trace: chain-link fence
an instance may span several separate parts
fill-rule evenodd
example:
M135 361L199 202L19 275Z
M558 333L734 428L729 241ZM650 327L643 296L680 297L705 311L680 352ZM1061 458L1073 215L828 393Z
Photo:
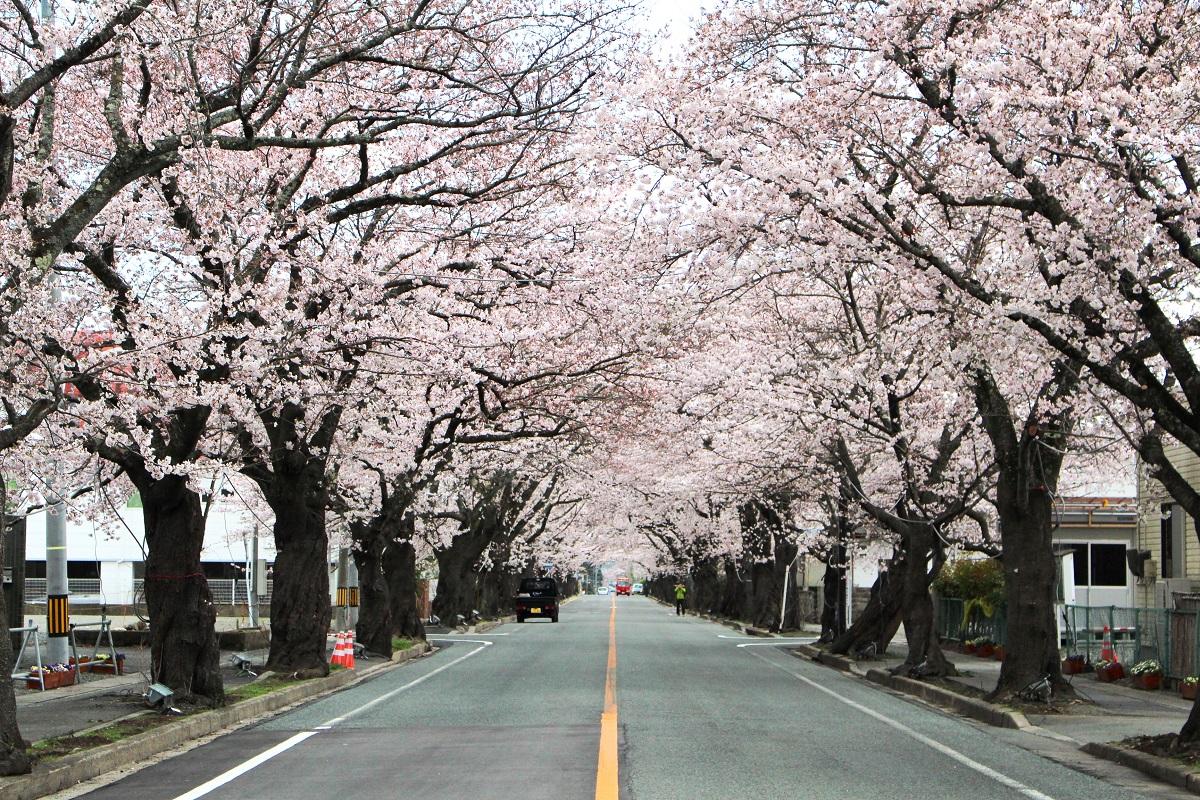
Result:
M1061 634L1060 644L1066 655L1080 654L1093 663L1100 660L1106 631L1117 656L1122 662L1131 663L1154 658L1162 663L1166 677L1174 679L1200 674L1200 608L1140 608L1113 606L1095 607L1069 605L1057 607L1058 623ZM1003 606L994 607L989 616L979 604L968 604L958 598L938 598L938 630L943 641L960 642L983 637L1002 645L1006 640L1006 614Z

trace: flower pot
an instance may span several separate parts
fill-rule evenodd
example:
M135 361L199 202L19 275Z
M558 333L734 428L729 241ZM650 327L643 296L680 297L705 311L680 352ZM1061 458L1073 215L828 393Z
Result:
M978 657L987 659L993 657L995 649L994 645L987 644L978 647L975 653Z
M1200 684L1194 683L1180 683L1179 688L1179 692L1182 699L1195 700L1200 689Z
M1158 672L1151 673L1143 673L1132 676L1132 680L1134 687L1142 690L1151 691L1159 690L1161 688L1162 674Z
M43 674L44 688L48 690L73 685L76 681L76 673L72 670L60 672L51 671ZM37 678L29 675L26 679L28 688L35 689L40 688Z
M976 651L976 645L969 643L963 643L963 653L968 654L974 654Z
M1063 659L1061 667L1063 674L1068 675L1081 674L1084 670L1085 662L1081 659Z
M994 649L993 658L997 661L1003 661L1005 657L1005 650L1004 646L996 646Z
M1120 663L1116 663L1104 668L1096 670L1096 677L1099 682L1113 682L1122 679L1125 675L1124 668Z

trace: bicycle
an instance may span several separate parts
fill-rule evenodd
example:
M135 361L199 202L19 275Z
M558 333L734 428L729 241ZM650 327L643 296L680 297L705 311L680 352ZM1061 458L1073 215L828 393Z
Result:
M1049 674L1045 674L1039 679L1032 682L1019 691L1017 694L1020 699L1030 702L1043 702L1050 705L1053 695L1053 689Z

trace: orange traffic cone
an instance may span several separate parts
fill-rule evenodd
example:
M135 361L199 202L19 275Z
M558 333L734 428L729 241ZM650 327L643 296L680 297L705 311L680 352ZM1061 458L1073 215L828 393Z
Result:
M355 635L354 630L349 630L346 635L346 644L344 654L345 659L344 664L348 669L355 669L356 665L355 660L355 656L354 639Z
M1105 625L1103 631L1103 639L1100 654L1100 661L1117 662L1118 658L1112 643L1110 630L1109 626Z
M336 641L334 650L330 661L330 665L345 666L345 634L339 631L336 635Z

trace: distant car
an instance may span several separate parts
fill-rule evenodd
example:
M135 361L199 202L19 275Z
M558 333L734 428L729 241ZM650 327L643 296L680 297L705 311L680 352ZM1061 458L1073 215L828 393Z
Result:
M639 583L635 583L632 587L632 592L635 594L643 594L643 584Z
M514 602L517 622L522 623L530 617L549 618L552 622L557 623L559 614L559 594L556 581L551 578L523 578L520 583Z
M610 588L607 586L602 586L598 588L596 593L599 595L608 595L610 592Z
M618 580L616 584L616 595L630 595L632 592L632 583L627 580Z

